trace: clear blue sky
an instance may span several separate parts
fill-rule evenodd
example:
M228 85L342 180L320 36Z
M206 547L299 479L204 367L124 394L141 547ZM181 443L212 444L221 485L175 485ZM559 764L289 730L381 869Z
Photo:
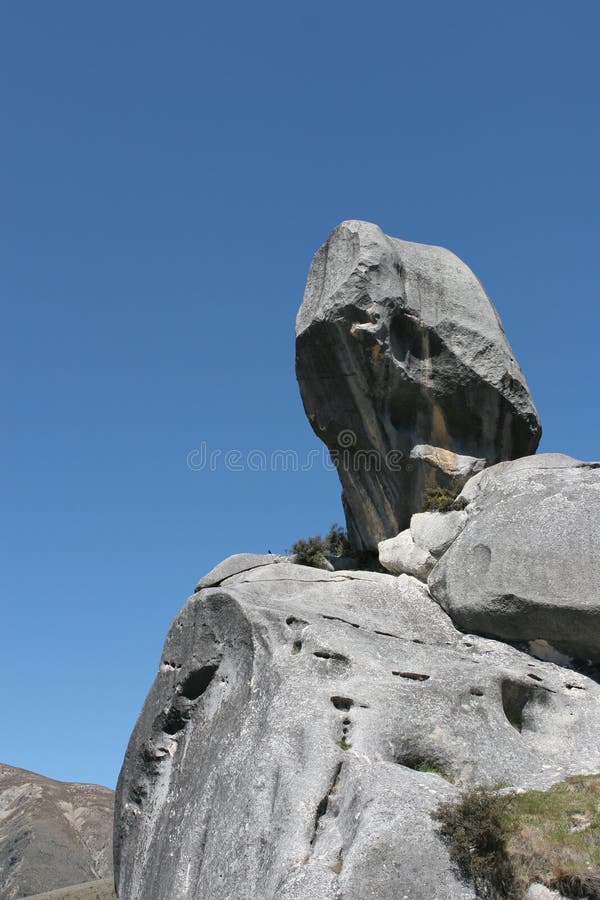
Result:
M192 471L185 460L204 440L210 449L311 449L319 446L304 416L293 373L293 325L311 255L343 218L365 218L400 238L449 246L472 266L494 300L543 418L543 448L587 458L600 457L597 403L599 365L599 70L600 4L594 0L519 2L370 0L232 3L5 0L0 5L2 376L2 587L0 760L59 778L114 784L127 740L155 671L167 626L202 573L231 552L284 550L297 536L325 529L342 516L336 475L319 467L304 473Z

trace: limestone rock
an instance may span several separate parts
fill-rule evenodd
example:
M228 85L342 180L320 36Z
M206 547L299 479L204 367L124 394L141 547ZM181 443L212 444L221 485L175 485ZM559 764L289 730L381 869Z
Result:
M410 459L420 460L426 463L431 467L449 478L455 487L458 483L461 487L466 480L483 469L486 464L486 459L468 456L461 456L450 450L428 445L417 445L410 451Z
M429 578L430 591L460 629L514 641L545 642L568 654L600 662L600 556L598 552L600 528L600 463L584 463L559 454L543 454L497 465L482 472L467 483L461 496L469 501L467 525L434 568Z
M296 324L296 370L303 402L312 427L332 453L340 477L350 539L358 549L375 549L378 543L408 527L411 514L421 510L424 489L437 484L445 488L460 471L466 478L484 459L488 465L535 452L540 436L539 420L524 377L514 357L496 311L472 271L448 250L388 237L374 224L352 220L339 224L313 258Z
M224 580L233 575L259 567L275 564L287 558L271 554L239 553L231 556L222 561L199 580L196 586L195 592L207 587L217 586Z
M458 536L466 524L467 514L463 510L459 511L417 513L411 517L410 532L414 542L419 547L428 551L433 557L439 557L444 553Z
M394 575L406 574L411 575L425 582L431 570L435 564L435 560L426 549L416 545L412 537L410 529L406 529L397 536L381 542L378 546L379 562L384 569Z
M101 786L55 781L25 770L0 764L0 898L9 900L112 876L113 791Z
M197 900L198 896L212 900L333 900L341 895L348 900L466 900L475 894L457 878L429 813L442 799L454 797L462 785L505 783L513 787L542 788L570 774L600 769L600 686L590 679L487 638L462 635L416 579L368 572L325 572L284 562L240 572L190 597L171 627L156 678L130 741L117 790L115 854L119 900Z

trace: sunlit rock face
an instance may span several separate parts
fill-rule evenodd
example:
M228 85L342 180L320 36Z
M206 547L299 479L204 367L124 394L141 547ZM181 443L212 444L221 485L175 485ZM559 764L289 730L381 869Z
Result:
M424 490L430 486L457 487L486 465L534 453L541 434L539 419L524 376L514 357L496 311L475 275L460 259L444 248L412 243L387 236L374 224L351 220L338 226L314 256L296 323L296 370L303 402L312 427L334 455L342 485L349 535L356 548L370 549L408 527L411 514L421 509Z
M600 559L597 546L600 529L600 462L582 462L563 454L542 454L496 465L471 478L460 496L468 504L463 514L467 523L450 544L429 576L429 590L462 631L471 631L505 640L548 644L567 656L591 661L599 672L600 656ZM426 554L428 543L417 535L417 551Z
M258 566L245 555L233 558L217 571L218 586L203 588L191 596L171 626L153 685L129 743L116 797L115 860L119 900L382 900L468 900L476 895L472 887L461 882L431 815L441 801L458 797L462 788L480 784L542 789L568 775L600 769L600 686L591 679L497 641L459 632L422 583L411 577L360 571L330 573L282 561Z

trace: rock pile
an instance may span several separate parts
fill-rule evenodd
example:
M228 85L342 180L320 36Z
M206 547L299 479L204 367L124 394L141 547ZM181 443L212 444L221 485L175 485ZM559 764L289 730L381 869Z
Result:
M255 900L467 900L476 894L454 869L431 814L439 803L476 784L542 789L570 775L600 771L600 561L600 467L557 454L534 456L541 428L525 382L492 305L472 272L448 251L389 238L375 225L349 220L338 227L315 256L297 323L297 370L304 404L313 428L337 457L350 536L356 549L377 549L386 572L312 569L281 557L236 553L202 578L169 630L156 678L130 740L116 794L115 861L119 900ZM427 488L463 490L450 512L420 512ZM532 884L530 896L541 896L546 888Z

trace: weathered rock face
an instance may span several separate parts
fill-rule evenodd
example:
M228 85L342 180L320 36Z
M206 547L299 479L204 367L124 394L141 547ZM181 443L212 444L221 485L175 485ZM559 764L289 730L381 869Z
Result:
M543 454L493 466L471 479L461 494L468 501L466 526L437 564L429 577L430 590L459 628L514 641L545 641L572 655L600 662L600 463L583 463L561 454Z
M0 764L0 897L4 900L29 896L50 890L112 876L113 791L101 786L53 781L28 771Z
M329 573L283 562L244 570L241 557L218 586L202 589L190 598L170 628L156 679L131 739L117 789L115 856L119 900L231 900L333 900L342 896L347 900L458 900L475 896L457 879L429 814L440 800L455 795L461 785L480 783L543 787L570 774L600 769L600 686L585 677L492 640L460 634L423 585L411 577L362 572Z
M541 433L539 421L524 377L515 360L494 307L471 270L447 249L402 241L385 235L376 225L352 220L338 226L314 257L296 324L296 369L304 406L313 428L337 458L350 539L360 549L375 549L378 542L408 527L411 514L420 510L425 486L447 486L452 479L464 480L483 466L535 452Z

